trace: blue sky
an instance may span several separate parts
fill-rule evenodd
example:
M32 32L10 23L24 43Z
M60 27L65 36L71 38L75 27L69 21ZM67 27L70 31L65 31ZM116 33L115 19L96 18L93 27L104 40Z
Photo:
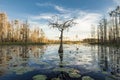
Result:
M42 28L45 32L45 33L49 39L58 39L59 33L60 32L56 30L58 29L50 29L47 25L47 20L51 18L51 16L57 15L60 17L68 19L73 17L77 17L77 19L75 20L78 24L72 28L67 32L66 30L64 34L65 37L69 37L71 39L75 39L75 36L78 35L78 39L82 39L90 36L90 33L91 25L97 25L97 23L102 16L107 14L110 10L114 9L115 7L116 6L120 4L120 0L0 0L0 12L5 12L7 13L10 20L17 19L24 20L29 19L29 23L35 28L36 26Z

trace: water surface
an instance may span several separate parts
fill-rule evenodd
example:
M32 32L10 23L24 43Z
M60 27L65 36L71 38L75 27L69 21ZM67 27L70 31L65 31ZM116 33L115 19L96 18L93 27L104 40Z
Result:
M46 76L46 80L56 80L52 78L58 78L61 80L82 80L83 77L88 76L92 79L97 80L120 80L120 49L115 47L94 46L93 46L85 44L76 45L70 44L72 45L66 45L65 43L64 48L64 53L58 53L58 51L59 45L52 45L30 46L0 46L0 80L33 80L36 75L44 75ZM37 80L41 80L43 79L39 79Z

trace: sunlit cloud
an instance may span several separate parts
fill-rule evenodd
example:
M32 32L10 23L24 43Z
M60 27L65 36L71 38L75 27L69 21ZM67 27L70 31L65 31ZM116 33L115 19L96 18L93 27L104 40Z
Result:
M52 18L50 17L55 15L56 14L47 13L42 14L33 16L30 16L31 19L36 20L44 20L42 19L47 20Z
M77 22L75 23L79 23L78 24L70 29L70 32L72 33L70 33L72 37L76 37L74 36L78 35L78 39L83 39L88 37L89 39L91 37L90 34L91 36L90 32L91 34L91 29L92 25L97 26L100 19L102 15L95 13L85 13L87 14L81 17L81 15L77 18L79 19L74 20ZM74 33L74 34L73 35L73 33Z
M63 7L50 3L36 3L37 6L42 7L49 7L49 6L54 8L56 10L60 12L61 13L66 13L70 11L68 10L63 8Z
M54 8L61 13L68 13L72 11L67 10L60 6L56 5L55 4Z
M56 13L46 13L38 15L32 16L31 15L31 19L32 21L39 20L47 20L51 19L52 16L58 15L60 18L68 20L66 19L70 19L76 17L75 20L75 21L77 24L71 28L70 27L69 32L65 31L64 33L64 37L68 37L69 39L73 39L74 36L74 39L76 35L80 35L78 37L79 39L83 39L89 37L90 37L91 27L91 25L95 25L96 26L101 18L103 16L99 13L97 13L85 11L77 9L73 11L73 9L68 9L57 5L53 5L49 3L45 3L47 4L39 4L39 6L53 6L53 8L54 8L61 13L54 14ZM42 28L44 28L46 34L49 39L59 39L55 37L58 36L59 36L59 31L56 29L50 29L46 23L42 23L38 22L40 23L36 25L44 24L42 26Z

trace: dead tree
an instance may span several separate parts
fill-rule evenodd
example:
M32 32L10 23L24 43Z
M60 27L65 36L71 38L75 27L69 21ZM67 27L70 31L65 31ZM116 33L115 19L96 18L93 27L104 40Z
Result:
M104 33L104 43L108 42L107 41L107 19L104 18L103 21Z
M118 5L117 8L114 10L110 12L110 17L114 18L113 19L113 22L115 27L112 29L114 29L114 33L115 35L114 34L115 40L113 40L117 43L115 44L119 44L119 29L118 20L119 22L120 25L120 8ZM118 18L119 18L119 19L118 19Z
M51 20L49 20L49 26L54 27L52 28L56 28L61 32L60 37L60 46L58 51L59 53L63 53L63 31L69 28L70 27L71 27L75 24L74 19L64 20L66 21L62 20L61 20L57 17L59 16L54 16L54 18L53 16Z

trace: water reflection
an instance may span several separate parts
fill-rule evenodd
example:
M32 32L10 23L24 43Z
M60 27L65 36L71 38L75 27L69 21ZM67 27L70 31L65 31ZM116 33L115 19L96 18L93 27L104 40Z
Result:
M57 53L57 51L59 47L59 45L52 45L34 46L0 46L0 80L16 80L13 76L17 76L18 80L22 80L23 79L19 79L20 77L25 78L24 80L32 80L32 77L38 75L46 75L47 79L57 78L61 80L72 80L70 79L76 80L80 80L85 76L89 76L95 80L104 80L108 80L109 76L110 78L113 77L109 80L119 80L120 78L120 48L112 47L99 46L83 45L77 45L77 47L76 49L76 45L70 44L72 45L64 45L64 53ZM25 77L26 74L32 75L28 77L28 76ZM6 78L8 77L11 77L11 79Z
M110 47L102 46L98 46L98 58L100 67L102 71L106 71L109 75L110 73L112 77L116 79L118 79L116 78L120 79L120 48L116 47Z
M58 53L59 55L60 60L59 67L63 67L62 63L63 65L63 53Z
M43 55L45 50L45 46L39 46L41 47L35 46L0 46L0 74L2 75L8 72L10 70L17 69L21 70L22 69L28 70L26 69L31 67L28 67L31 65L29 64L31 60L35 60L35 61L39 59Z
M58 53L59 55L60 60L59 67L61 68L65 67L61 64L63 64L63 53ZM67 78L67 76L65 76L65 72L61 71L60 70L60 75L59 73L58 78L60 78L62 80L67 80L64 78Z

